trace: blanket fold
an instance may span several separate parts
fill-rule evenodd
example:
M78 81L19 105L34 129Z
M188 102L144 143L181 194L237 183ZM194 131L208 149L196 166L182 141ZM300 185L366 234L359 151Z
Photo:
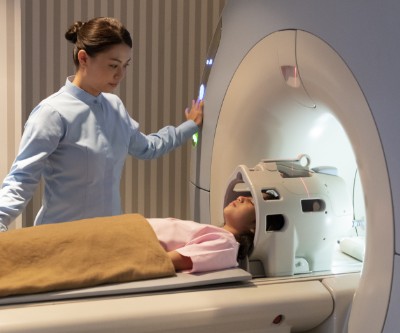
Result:
M96 286L107 283L117 283L170 276L176 275L172 262L160 244L152 228L145 218L138 214L126 214L117 216L86 219L77 221L31 227L0 233L0 297L21 294L25 294Z

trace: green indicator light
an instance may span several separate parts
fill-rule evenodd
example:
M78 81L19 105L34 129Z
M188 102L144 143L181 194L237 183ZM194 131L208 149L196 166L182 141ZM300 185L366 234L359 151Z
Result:
M192 145L193 147L197 147L198 141L198 132L196 132L192 137Z

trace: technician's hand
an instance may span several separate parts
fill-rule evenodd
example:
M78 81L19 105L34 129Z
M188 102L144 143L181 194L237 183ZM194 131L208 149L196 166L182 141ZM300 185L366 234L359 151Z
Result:
M203 121L203 111L204 101L198 101L192 100L192 104L191 109L187 108L186 107L185 113L186 119L189 120L193 120L196 124L196 125L200 127Z

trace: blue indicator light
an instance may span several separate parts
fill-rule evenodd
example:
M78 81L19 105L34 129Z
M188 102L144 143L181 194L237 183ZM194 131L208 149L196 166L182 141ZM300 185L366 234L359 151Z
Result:
M199 100L203 100L205 92L205 88L204 84L201 84L199 91L199 95L198 98Z

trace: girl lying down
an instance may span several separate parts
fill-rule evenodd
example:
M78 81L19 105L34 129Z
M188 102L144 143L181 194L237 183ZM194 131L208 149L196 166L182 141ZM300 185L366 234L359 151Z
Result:
M224 208L224 225L220 227L175 219L146 219L138 214L128 214L117 216L95 218L63 223L49 224L9 231L0 234L0 297L5 296L89 287L107 283L117 283L170 276L174 276L176 271L183 271L192 273L223 269L237 266L237 260L245 257L252 248L255 224L255 209L250 197L239 197Z
M237 266L237 260L245 257L252 248L255 228L255 208L251 197L246 197L240 196L224 208L224 224L222 228L211 225L205 225L190 221L179 220L171 218L165 219L147 219L154 230L161 244L168 254L172 261L176 271L202 272L227 268Z

